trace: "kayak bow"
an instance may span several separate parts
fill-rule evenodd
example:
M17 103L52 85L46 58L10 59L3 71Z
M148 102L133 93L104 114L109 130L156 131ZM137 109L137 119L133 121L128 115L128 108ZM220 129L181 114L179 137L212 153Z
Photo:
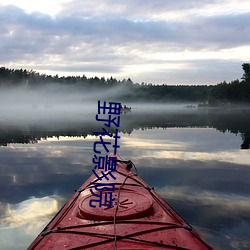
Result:
M37 237L28 249L119 249L151 249L190 249L194 250L203 249L212 249L188 223L175 212L171 206L167 203L131 169L133 165L131 161L123 161L118 155L110 154L109 157L117 157L117 161L116 170L103 172L99 169L96 170L97 176L93 173L88 179L74 194L71 198ZM110 192L111 188L104 188L104 181L113 187L112 192L113 202L109 202L105 200L105 204L97 205L97 198L102 194L106 198L111 196Z

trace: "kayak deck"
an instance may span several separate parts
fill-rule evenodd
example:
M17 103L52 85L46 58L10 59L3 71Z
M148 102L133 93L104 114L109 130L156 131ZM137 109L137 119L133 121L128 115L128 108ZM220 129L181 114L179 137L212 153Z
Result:
M117 162L116 171L101 172L101 170L96 170L97 176L92 174L88 180L76 191L72 197L38 236L28 249L125 249L198 249L213 249L203 241L197 232L186 222L150 187L134 172L130 168L131 162L125 162L118 155L109 154L110 157L117 157ZM112 196L115 200L111 203L106 203L99 206L97 198L101 194L110 197L110 190L101 188L105 182L113 186ZM93 192L94 186L98 188Z

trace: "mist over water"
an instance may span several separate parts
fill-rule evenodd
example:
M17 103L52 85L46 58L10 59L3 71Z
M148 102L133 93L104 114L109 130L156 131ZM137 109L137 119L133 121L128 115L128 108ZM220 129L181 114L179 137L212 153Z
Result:
M33 120L54 119L67 118L67 116L72 116L75 118L79 117L81 114L85 113L94 112L94 104L93 99L98 98L94 93L80 93L75 89L70 89L70 87L62 86L53 86L49 87L35 89L5 89L0 92L0 105L1 119L12 119Z
M5 145L11 142L21 142L23 137L27 138L32 141L46 137L48 133L45 131L50 131L50 136L60 136L64 135L85 136L101 129L101 125L96 120L96 115L98 112L98 100L100 100L102 106L104 101L109 102L121 102L122 106L132 107L131 112L125 113L121 112L121 123L120 130L124 133L130 133L139 127L173 127L177 126L184 127L202 127L207 126L215 128L221 131L228 130L236 134L241 133L243 140L242 147L249 148L250 138L250 132L248 128L250 123L250 109L223 109L225 108L214 109L198 108L198 103L150 103L146 100L143 102L135 102L129 99L120 98L125 95L129 96L129 90L123 86L117 86L111 89L98 89L94 88L90 89L62 84L53 84L40 87L29 87L25 86L17 88L0 88L0 135L2 139L1 143ZM11 140L9 140L6 131L11 131L13 135ZM21 133L14 134L15 130Z
M182 103L166 104L145 103L131 102L129 99L125 101L119 101L119 97L127 93L128 95L128 90L126 88L119 86L109 90L87 90L69 86L53 84L44 87L34 88L33 89L25 87L20 88L0 89L0 121L3 122L9 121L16 122L25 121L29 123L38 121L40 122L45 121L70 120L93 121L93 115L97 113L98 107L98 100L109 102L120 102L128 107L132 107L133 112L147 112L152 111L156 112L169 111L177 111L180 109L184 110L187 104Z

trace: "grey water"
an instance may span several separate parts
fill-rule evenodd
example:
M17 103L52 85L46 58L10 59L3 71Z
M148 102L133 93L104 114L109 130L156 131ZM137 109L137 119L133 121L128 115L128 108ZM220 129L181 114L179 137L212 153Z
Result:
M131 104L132 108L131 113L121 114L118 143L120 147L117 153L124 158L132 160L136 166L141 177L151 186L190 224L201 234L208 243L216 249L250 249L250 151L249 147L250 139L250 109L200 109L191 105L187 106L183 104L173 105L147 105ZM1 249L26 249L37 235L73 193L89 176L93 167L92 159L94 155L93 144L98 138L92 133L102 131L103 123L96 121L97 107L97 102L91 107L83 103L83 109L67 105L58 107L49 102L43 103L35 103L35 96L31 105L27 106L25 112L21 106L19 111L14 107L15 113L8 111L2 107L0 121L0 237Z

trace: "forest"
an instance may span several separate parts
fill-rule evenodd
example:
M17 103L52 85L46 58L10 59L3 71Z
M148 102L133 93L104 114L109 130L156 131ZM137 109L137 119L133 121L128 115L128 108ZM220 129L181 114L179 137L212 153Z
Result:
M3 67L0 67L0 88L13 88L18 87L30 89L35 89L53 84L64 85L74 88L79 88L79 91L87 92L91 90L96 90L100 91L112 89L117 87L127 91L120 91L120 95L116 97L121 101L127 101L134 102L138 101L159 102L175 102L179 101L188 102L199 102L201 106L215 106L237 104L250 104L250 64L247 63L242 64L243 74L242 78L228 82L224 81L215 85L170 85L166 84L158 85L154 85L151 83L134 83L130 78L121 80L118 80L112 77L105 79L106 78L92 77L88 78L84 75L80 76L64 76L60 77L57 75L54 76L45 74L41 74L33 70L19 69L11 69Z

